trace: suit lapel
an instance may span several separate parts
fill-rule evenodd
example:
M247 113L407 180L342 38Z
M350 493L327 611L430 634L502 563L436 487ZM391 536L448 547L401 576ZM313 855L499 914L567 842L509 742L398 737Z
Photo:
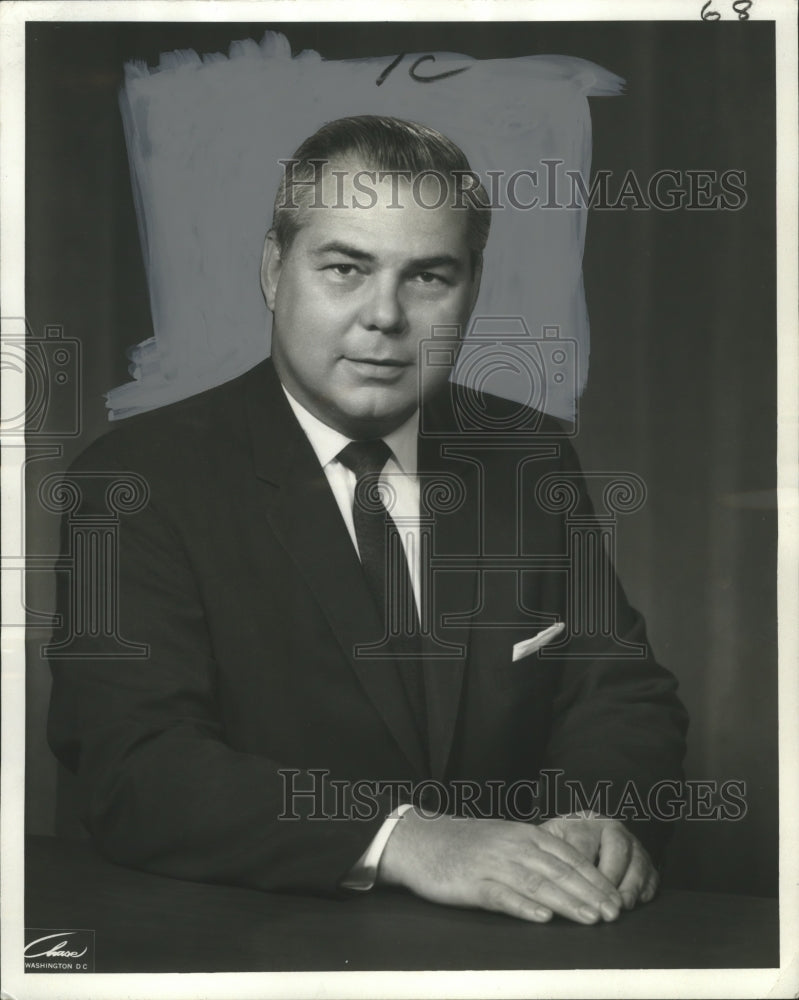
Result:
M436 570L438 558L466 558L473 566L480 542L480 476L478 466L464 458L457 446L458 435L449 388L425 408L419 445L419 469L423 517L428 513L432 518L432 571L423 573L424 583L432 592L431 609L432 640L424 662L424 676L428 723L428 738L433 778L443 779L455 736L469 647L471 614L477 602L477 572L473 570ZM447 494L448 482L462 488L462 502L453 504L453 510L440 500ZM436 491L436 481L444 488Z
M424 776L427 771L425 757L394 660L355 655L356 646L379 640L383 630L360 563L324 473L307 438L294 417L270 360L263 364L263 378L252 381L248 388L247 408L256 477L262 481L265 513L274 531L317 600L335 636L366 693L416 772ZM290 627L302 628L302 622L293 622Z

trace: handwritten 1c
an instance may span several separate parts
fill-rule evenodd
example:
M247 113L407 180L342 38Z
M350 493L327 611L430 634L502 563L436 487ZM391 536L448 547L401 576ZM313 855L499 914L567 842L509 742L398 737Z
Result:
M468 70L469 66L459 68L432 75L424 76L417 74L417 68L423 63L429 61L436 62L436 57L432 54L426 54L416 59L409 69L409 76L418 83L430 83L460 74ZM406 53L400 53L380 75L376 81L376 86L381 86L390 74L405 57Z

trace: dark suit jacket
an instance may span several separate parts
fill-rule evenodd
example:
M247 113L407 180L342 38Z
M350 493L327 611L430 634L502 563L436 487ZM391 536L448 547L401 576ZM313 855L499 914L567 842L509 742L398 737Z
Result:
M565 572L503 570L502 556L562 557L568 546L563 514L543 511L534 499L535 482L546 473L578 470L571 446L550 436L556 425L546 419L535 433L468 445L449 387L423 411L419 474L446 472L463 486L462 500L435 517L434 556L466 558L434 576L435 621L453 614L441 635L455 650L424 667L430 743L427 760L392 661L354 656L354 646L380 637L379 619L354 548L321 468L267 361L232 382L163 409L129 419L89 447L70 472L82 489L81 517L104 512L109 472L135 472L148 484L149 498L138 512L119 515L119 635L148 647L147 658L107 657L103 637L72 634L75 554L66 541L58 598L68 629L70 659L54 658L49 740L56 755L78 776L83 821L104 853L114 861L173 876L272 889L332 892L381 826L383 809L366 819L319 819L319 801L300 800L299 819L286 819L286 787L309 788L315 771L328 813L353 805L343 784L361 779L497 781L535 779L541 768L555 768L589 788L602 779L619 787L632 778L644 791L659 778L679 777L686 716L675 694L676 681L651 658L608 657L604 640L587 640L580 657L511 659L512 645L569 613ZM645 642L643 623L614 580L618 632L631 642ZM655 852L664 839L661 826L642 823L638 833ZM487 397L479 402L495 417L507 417L512 405ZM586 514L589 502L581 484L578 507ZM479 554L493 559L475 570Z

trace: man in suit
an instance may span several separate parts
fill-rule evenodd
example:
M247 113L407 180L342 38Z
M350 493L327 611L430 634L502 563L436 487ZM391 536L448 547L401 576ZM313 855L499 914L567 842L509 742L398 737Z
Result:
M547 475L574 483L576 510L586 516L591 508L573 451L554 422L530 411L523 430L503 431L519 413L514 405L449 385L449 365L427 360L426 343L453 358L477 296L490 217L480 188L458 206L449 197L469 165L459 148L431 128L366 116L330 123L301 146L279 192L262 263L262 288L273 316L272 357L235 381L124 423L86 450L70 474L82 485L81 517L99 512L108 474L133 474L146 484L146 504L121 520L119 536L119 631L126 641L147 646L144 658L103 656L96 635L71 636L72 659L55 662L49 734L54 752L78 777L83 819L101 850L114 861L173 876L276 890L347 893L393 883L441 904L484 907L538 922L557 914L582 923L598 923L654 896L665 827L648 817L629 823L590 812L574 816L561 787L537 824L516 793L527 789L538 803L548 774L560 773L589 792L600 783L641 788L679 777L686 721L673 678L652 659L640 619L611 578L617 635L643 655L627 659L603 638L570 634L559 655L517 657L533 631L570 618L565 574L539 570L568 547L563 511L533 501ZM424 809L414 791L424 782L439 793L436 808ZM529 556L530 571L503 571L502 556ZM60 599L68 629L73 614L64 582ZM398 805L396 787L411 790Z

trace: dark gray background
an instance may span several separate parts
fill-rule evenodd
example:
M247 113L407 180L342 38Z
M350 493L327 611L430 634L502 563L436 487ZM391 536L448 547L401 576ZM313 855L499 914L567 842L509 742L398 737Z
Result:
M127 379L125 348L152 334L117 95L124 61L137 57L153 64L164 50L225 51L234 38L261 38L266 28L285 32L295 52L310 47L333 59L413 52L453 51L483 58L559 53L593 60L627 79L626 96L592 100L593 168L612 170L616 185L630 168L646 179L658 169L746 170L748 203L741 211L591 211L584 266L592 348L589 384L581 403L579 452L586 470L632 470L648 484L648 499L642 511L620 522L617 566L632 602L644 612L658 658L678 676L691 719L688 777L746 781L748 813L740 822L684 822L677 831L665 878L670 886L775 895L777 888L776 422L774 30L769 23L697 23L266 24L29 24L27 51L27 318L36 334L52 322L82 343L81 436L64 441L63 456L30 463L28 482L31 497L43 475L60 469L107 426L101 393ZM34 627L29 637L26 820L29 833L53 832L56 812L56 768L43 736L50 676L38 652L48 630ZM58 522L32 502L27 523L30 554L54 552ZM45 572L29 575L28 607L46 611L52 600L52 580ZM53 427L67 416L52 410Z

